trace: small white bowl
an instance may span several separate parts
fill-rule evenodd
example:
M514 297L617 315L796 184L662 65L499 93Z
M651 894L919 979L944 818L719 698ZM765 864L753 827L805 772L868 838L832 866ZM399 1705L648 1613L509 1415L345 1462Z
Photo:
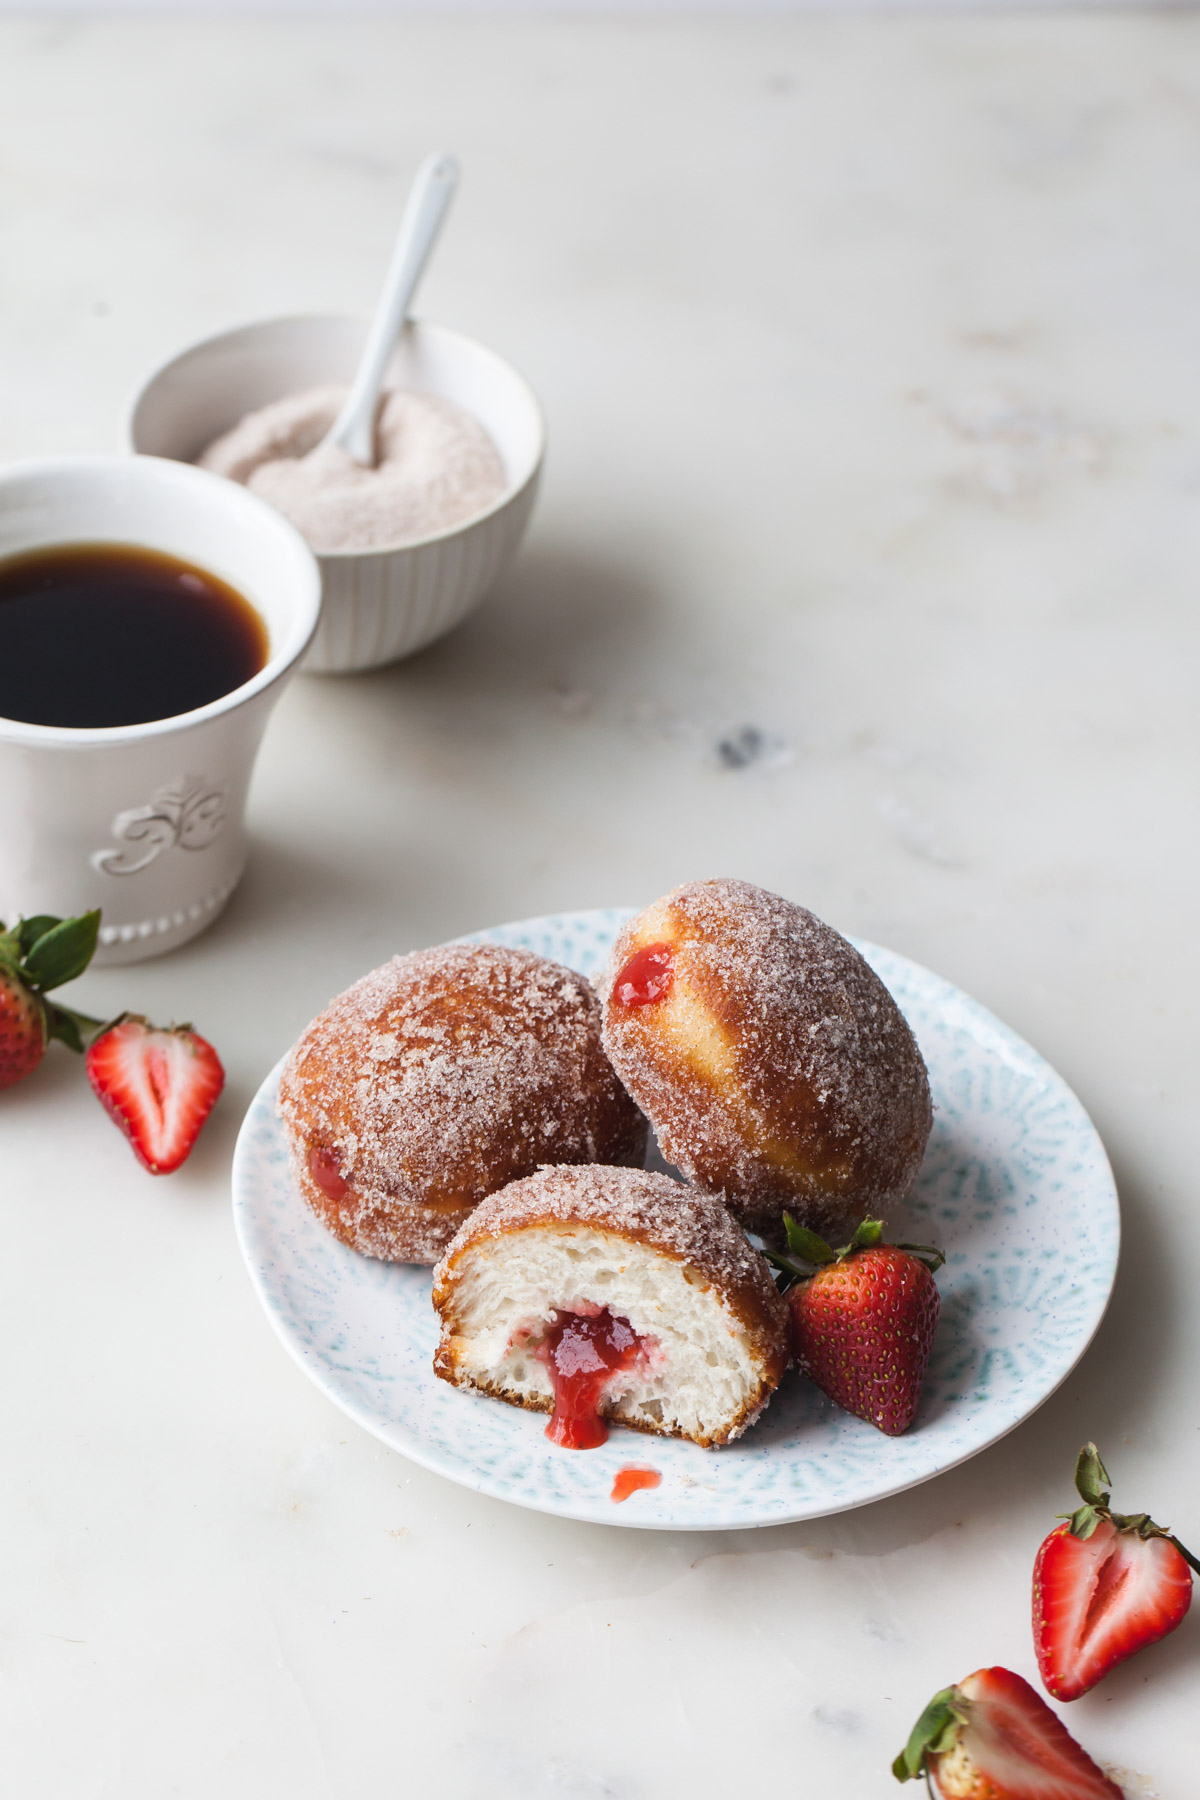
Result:
M460 526L396 548L317 555L323 582L322 619L303 667L310 672L337 673L378 667L412 653L452 629L477 605L514 553L533 509L546 439L541 411L533 392L512 367L483 345L441 326L412 321L403 329L388 369L387 384L442 396L468 410L486 427L496 444L509 477L505 493L491 508ZM190 463L246 414L286 395L331 382L349 382L357 365L369 322L345 316L298 316L267 320L206 338L170 359L151 375L135 397L125 426L131 450Z

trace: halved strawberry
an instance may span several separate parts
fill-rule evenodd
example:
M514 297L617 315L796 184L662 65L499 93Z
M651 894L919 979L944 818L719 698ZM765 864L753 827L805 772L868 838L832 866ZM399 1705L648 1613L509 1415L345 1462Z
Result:
M1034 1689L1020 1676L999 1666L978 1671L934 1696L891 1768L901 1783L925 1774L932 1779L942 1800L1123 1800L1121 1789L1092 1761Z
M1175 1629L1185 1616L1192 1598L1192 1570L1200 1566L1178 1540L1143 1514L1129 1516L1113 1513L1106 1485L1110 1480L1093 1443L1082 1448L1076 1467L1076 1487L1084 1504L1044 1540L1035 1562L1033 1581L1033 1633L1039 1669L1047 1690L1061 1700L1073 1700L1089 1690L1117 1664Z
M157 1029L141 1016L124 1015L94 1040L87 1053L86 1065L89 1081L105 1108L128 1137L139 1160L153 1174L174 1172L188 1156L224 1085L224 1071L214 1048L187 1025Z
M45 998L48 992L84 973L97 944L100 915L98 910L66 920L44 914L21 920L10 930L0 924L0 1090L28 1076L40 1063L49 1042L57 1038L79 1053L83 1049L83 1034L101 1023Z

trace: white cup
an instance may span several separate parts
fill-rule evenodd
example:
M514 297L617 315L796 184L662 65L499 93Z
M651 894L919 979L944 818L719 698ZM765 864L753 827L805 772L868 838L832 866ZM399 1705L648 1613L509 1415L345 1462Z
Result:
M162 551L207 569L253 604L266 626L269 659L250 680L209 704L178 716L135 725L76 729L0 719L0 920L45 913L69 916L97 906L103 909L97 963L127 963L175 949L211 924L243 872L247 850L243 815L252 766L270 711L316 630L320 605L320 570L303 538L283 517L242 487L178 462L143 456L67 456L0 468L0 559L64 543L121 543Z

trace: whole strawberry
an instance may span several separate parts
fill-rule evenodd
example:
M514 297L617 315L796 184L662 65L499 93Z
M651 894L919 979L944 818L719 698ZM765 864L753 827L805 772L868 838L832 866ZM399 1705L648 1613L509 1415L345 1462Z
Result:
M86 1068L91 1086L105 1108L129 1140L139 1161L152 1174L172 1173L186 1159L224 1086L224 1071L214 1047L187 1025L158 1028L141 1016L125 1014L97 1036L87 1051Z
M933 1697L892 1768L901 1783L924 1775L934 1781L940 1800L1122 1800L1122 1790L1095 1764L1033 1688L1020 1676L999 1666L980 1670Z
M1075 1480L1083 1505L1046 1537L1037 1555L1033 1579L1033 1632L1039 1670L1047 1690L1060 1700L1073 1700L1097 1684L1113 1667L1175 1629L1187 1613L1192 1597L1192 1570L1200 1571L1200 1564L1175 1538L1144 1514L1124 1516L1110 1510L1109 1477L1093 1443L1080 1450Z
M847 1246L835 1251L818 1236L785 1216L790 1256L772 1259L801 1278L788 1290L793 1353L798 1366L839 1406L893 1436L905 1432L915 1417L940 1311L940 1299L932 1271L945 1262L941 1252L930 1247L883 1244L881 1221L864 1220Z
M96 1026L97 1022L45 998L49 991L81 975L95 952L100 916L99 910L65 920L46 915L21 920L9 930L0 923L0 1090L26 1078L39 1065L49 1042L58 1039L77 1052L83 1052L83 1032Z

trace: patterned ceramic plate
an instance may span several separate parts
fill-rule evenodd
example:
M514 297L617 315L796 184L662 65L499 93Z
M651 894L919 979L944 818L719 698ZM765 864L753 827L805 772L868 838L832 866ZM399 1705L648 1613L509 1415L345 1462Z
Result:
M580 1453L557 1450L544 1437L544 1417L454 1390L431 1374L435 1332L428 1269L381 1264L348 1251L318 1224L291 1183L276 1103L278 1068L264 1082L240 1131L233 1171L235 1219L244 1257L267 1315L292 1356L325 1394L357 1423L415 1462L478 1491L539 1510L591 1521L653 1528L700 1529L746 1527L818 1517L873 1501L924 1481L981 1451L1029 1416L1060 1384L1088 1346L1105 1310L1118 1264L1119 1216L1113 1181L1098 1134L1074 1094L1032 1049L960 990L898 955L860 943L911 1023L928 1064L937 1113L919 1184L906 1209L888 1221L895 1236L943 1245L949 1259L938 1277L944 1304L921 1409L910 1433L893 1440L836 1409L793 1371L758 1425L734 1445L714 1451L616 1428L602 1449ZM525 946L590 974L598 969L626 912L609 909L535 919L480 933L478 939ZM609 1499L615 1472L628 1461L657 1468L662 1484L616 1505Z

